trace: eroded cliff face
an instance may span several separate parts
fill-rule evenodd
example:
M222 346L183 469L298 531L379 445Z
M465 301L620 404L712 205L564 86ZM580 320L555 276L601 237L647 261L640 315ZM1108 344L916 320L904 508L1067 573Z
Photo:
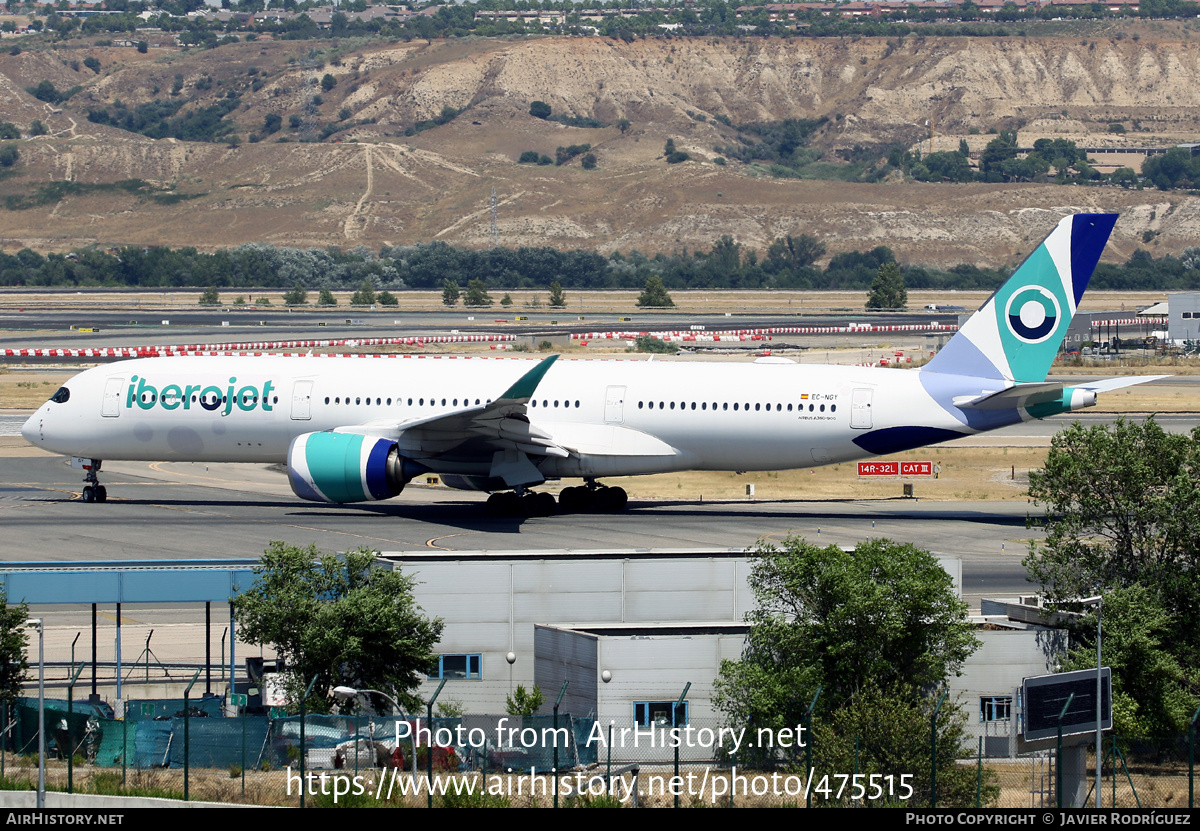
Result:
M1172 31L1106 38L703 39L622 41L588 38L386 44L305 61L312 44L255 42L198 52L96 48L0 55L0 117L24 128L40 118L50 135L19 141L20 163L0 185L0 196L29 196L54 179L99 185L135 178L189 197L175 202L115 189L86 190L19 210L0 210L0 234L11 244L56 250L92 242L221 246L256 240L281 245L382 245L435 240L478 246L487 243L491 188L496 188L501 244L654 251L706 247L724 233L762 250L778 235L803 232L822 234L832 251L887 243L908 260L938 263L1010 261L1026 252L1057 216L1071 210L1121 210L1111 257L1128 256L1151 230L1155 254L1200 244L1200 201L1186 194L1045 185L928 185L893 180L875 185L759 178L741 164L715 165L716 147L738 141L732 125L792 118L828 118L813 143L833 158L850 148L880 148L895 142L954 150L961 138L980 151L991 129L1019 128L1022 145L1048 134L1088 146L1161 146L1200 139L1200 54L1183 25ZM234 97L237 146L149 138L86 120L91 109L189 98L186 112ZM589 143L598 169L516 164L525 149L554 157L555 147ZM545 101L556 114L593 117L609 126L585 130L529 116L531 101ZM25 92L41 80L82 89L63 105L51 106ZM450 123L406 137L404 131L448 108L465 110ZM693 160L668 166L662 156L669 138ZM310 142L325 124L355 124L320 142ZM101 73L72 67L89 54L101 59ZM268 114L281 115L284 127L272 135L262 131ZM327 72L338 81L328 92L312 83ZM286 126L294 114L305 123L299 130ZM1115 121L1128 131L1121 136L1108 130Z

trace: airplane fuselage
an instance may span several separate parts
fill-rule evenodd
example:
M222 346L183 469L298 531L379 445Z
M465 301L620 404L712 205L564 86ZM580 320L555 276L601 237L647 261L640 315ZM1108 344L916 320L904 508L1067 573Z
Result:
M949 439L1029 418L1016 408L996 414L977 426L926 389L919 371L795 364L789 361L755 363L619 360L560 360L541 382L527 408L529 423L577 452L565 458L548 456L536 464L547 478L627 475L680 470L772 470L811 467L899 450L906 441L872 439L916 429L922 437L944 430ZM392 427L485 405L536 364L531 360L457 357L227 357L142 358L93 368L71 380L67 402L48 402L29 419L23 433L32 444L57 453L108 460L284 463L292 440L301 435L354 425ZM411 447L412 457L436 471L483 475L488 467L467 454L441 452L438 460ZM943 376L957 396L982 393L981 379Z

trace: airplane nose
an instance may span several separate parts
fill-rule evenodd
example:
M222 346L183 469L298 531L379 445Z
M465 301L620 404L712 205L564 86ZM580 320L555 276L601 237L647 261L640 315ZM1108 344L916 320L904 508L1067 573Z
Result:
M40 426L42 417L42 412L39 408L24 424L21 429L21 436L28 442L32 444L36 444L40 442L41 436Z

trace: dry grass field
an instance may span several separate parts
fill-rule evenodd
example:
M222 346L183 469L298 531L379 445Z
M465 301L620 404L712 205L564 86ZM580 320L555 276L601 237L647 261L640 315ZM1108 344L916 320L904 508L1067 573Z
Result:
M193 801L251 805L299 807L299 795L287 793L287 772L280 770L246 770L244 786L240 769L193 768L189 776L189 799ZM121 768L91 768L78 764L74 773L74 790L78 793L99 793L183 799L183 772L179 769L131 770L122 775ZM984 760L984 775L1000 784L1000 795L994 807L1011 809L1052 807L1055 793L1043 759L1041 764L1030 758L1011 760ZM1187 806L1187 772L1185 764L1153 767L1135 766L1128 779L1119 777L1115 808L1178 808ZM688 765L681 769L686 789L688 773L693 775L691 791L680 799L684 807L727 807L730 775L726 769L710 769L706 778L701 767ZM529 777L487 775L486 785L513 795L468 801L471 807L547 808L553 806L553 793L529 795ZM644 767L638 786L643 793L638 807L670 808L674 798L660 790L672 775L671 767ZM733 807L805 806L805 798L786 794L799 788L798 779L785 786L777 779L779 794L735 795ZM427 797L404 797L394 790L389 798L385 787L378 800L373 792L338 800L338 807L425 807ZM15 789L33 789L37 779L36 761L6 753L6 786ZM55 760L47 765L47 790L67 790L66 764ZM334 807L332 796L308 796L305 803L311 807ZM559 800L564 807L578 807L591 801L570 799L564 795ZM583 773L583 782L598 776L603 782L604 766ZM481 784L480 775L476 773L455 777ZM752 781L757 772L739 770L739 776ZM377 783L375 771L362 771L363 778ZM758 784L769 785L772 777L768 772ZM974 768L974 760L964 760L962 764ZM1105 802L1109 802L1110 794L1106 783ZM435 798L435 806L443 807L440 799Z
M674 309L654 309L655 314L685 315L735 313L804 315L832 311L865 313L865 291L711 290L673 290L671 296L676 305ZM93 289L86 292L33 292L10 289L0 291L0 309L56 309L149 311L197 308L201 289L181 289L170 291L114 292ZM548 309L546 290L511 290L512 307L499 306L503 291L493 292L494 306L478 309L459 307L455 311L477 316L477 325L492 326L495 319L535 313L539 315L556 314L573 322L578 315L609 313L635 317L644 311L635 305L639 291L599 290L582 291L567 289L567 307L558 311ZM1089 291L1083 310L1137 310L1166 299L1161 292L1141 292ZM985 291L941 292L943 291L909 291L909 309L919 310L930 304L959 306L974 312L991 294ZM266 297L275 311L283 307L283 289L261 291L230 288L219 293L223 308L253 317L255 300ZM399 307L377 307L373 313L382 319L407 311L445 310L440 291L404 291L397 293ZM334 292L340 310L348 310L352 292ZM369 309L354 307L355 316L371 314ZM233 306L239 296L245 299L246 307Z

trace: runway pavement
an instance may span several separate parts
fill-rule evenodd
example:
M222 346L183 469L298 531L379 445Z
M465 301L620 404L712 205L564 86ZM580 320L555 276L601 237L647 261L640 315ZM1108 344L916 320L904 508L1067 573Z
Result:
M964 595L976 609L980 595L1014 594L1027 590L1021 559L1033 532L1027 530L1025 503L939 503L897 499L866 501L729 501L631 500L628 511L618 514L579 514L520 519L487 517L483 495L432 487L409 487L397 500L351 506L305 504L292 495L282 472L264 466L143 463L112 463L102 473L110 495L105 504L84 504L78 497L82 477L63 460L8 439L0 450L6 475L0 486L0 521L6 532L0 562L258 557L271 539L337 551L361 546L382 550L439 549L462 552L577 549L748 548L761 539L778 540L794 533L822 543L851 545L871 536L918 542L936 552L963 557Z

